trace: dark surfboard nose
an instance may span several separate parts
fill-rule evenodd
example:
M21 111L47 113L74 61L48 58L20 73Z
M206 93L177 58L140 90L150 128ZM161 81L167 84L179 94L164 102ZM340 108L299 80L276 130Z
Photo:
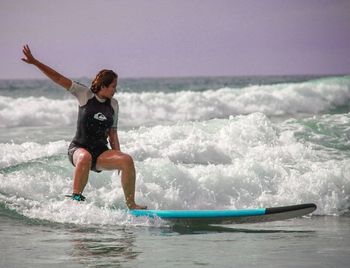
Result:
M310 203L306 203L308 204L304 204L288 206L280 207L266 208L265 214L271 214L287 212L301 210L306 210L311 211L307 213L310 213L316 210L317 208L316 204Z

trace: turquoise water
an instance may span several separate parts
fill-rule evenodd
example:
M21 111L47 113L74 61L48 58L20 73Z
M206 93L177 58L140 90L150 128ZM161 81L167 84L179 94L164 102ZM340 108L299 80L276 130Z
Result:
M137 200L148 205L150 209L241 209L278 206L314 202L318 207L313 216L280 222L262 224L196 227L173 226L166 222L132 217L126 213L119 175L115 172L92 173L84 193L89 200L84 204L78 204L63 197L71 191L73 169L66 156L69 142L74 135L78 104L71 95L46 80L0 80L0 267L86 267L195 267L199 266L246 267L348 267L350 246L350 152L350 76L329 77L288 76L282 77L226 77L123 79L119 81L117 97L120 105L120 126L118 130L122 150L133 156L137 171ZM75 79L88 85L89 78Z

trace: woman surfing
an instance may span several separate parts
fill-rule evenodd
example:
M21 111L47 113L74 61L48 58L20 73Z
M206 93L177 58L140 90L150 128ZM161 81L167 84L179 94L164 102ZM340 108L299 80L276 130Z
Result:
M23 46L24 58L21 59L27 63L35 66L54 82L61 86L77 98L79 105L78 117L76 134L69 146L68 151L68 156L70 161L75 168L73 178L73 191L71 198L77 201L84 201L85 198L82 193L87 183L90 170L97 172L104 170L121 170L121 180L127 207L130 209L146 209L146 206L136 204L135 199L135 182L136 178L134 162L131 156L120 151L120 147L117 130L118 120L118 101L112 98L116 91L118 76L113 70L101 70L96 76L92 83L90 88L69 79L37 60L32 54L28 45ZM108 140L111 149L107 148Z

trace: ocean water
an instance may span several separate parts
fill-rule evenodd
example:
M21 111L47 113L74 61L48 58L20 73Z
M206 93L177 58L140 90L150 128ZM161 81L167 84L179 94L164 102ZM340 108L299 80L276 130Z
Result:
M82 204L66 199L63 195L71 193L73 168L67 158L67 146L74 135L77 113L77 102L71 95L48 80L0 80L0 267L219 267L348 267L350 256L350 76L281 76L277 77L225 77L120 79L116 96L120 106L118 131L122 150L134 157L137 173L136 200L152 209L234 209L278 206L313 202L319 207L311 216L273 223L198 227L175 226L163 221L132 217L126 213L119 175L115 172L92 173L84 193L89 201ZM89 78L74 79L89 86Z

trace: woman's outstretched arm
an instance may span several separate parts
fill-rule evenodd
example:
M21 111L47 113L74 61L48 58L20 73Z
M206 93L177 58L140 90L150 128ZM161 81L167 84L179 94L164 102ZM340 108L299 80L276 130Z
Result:
M69 79L60 74L48 66L42 63L36 59L34 57L32 54L28 45L24 45L26 46L23 46L23 52L25 57L21 60L29 64L33 64L34 65L39 69L48 77L54 82L68 90L71 87L72 81Z

